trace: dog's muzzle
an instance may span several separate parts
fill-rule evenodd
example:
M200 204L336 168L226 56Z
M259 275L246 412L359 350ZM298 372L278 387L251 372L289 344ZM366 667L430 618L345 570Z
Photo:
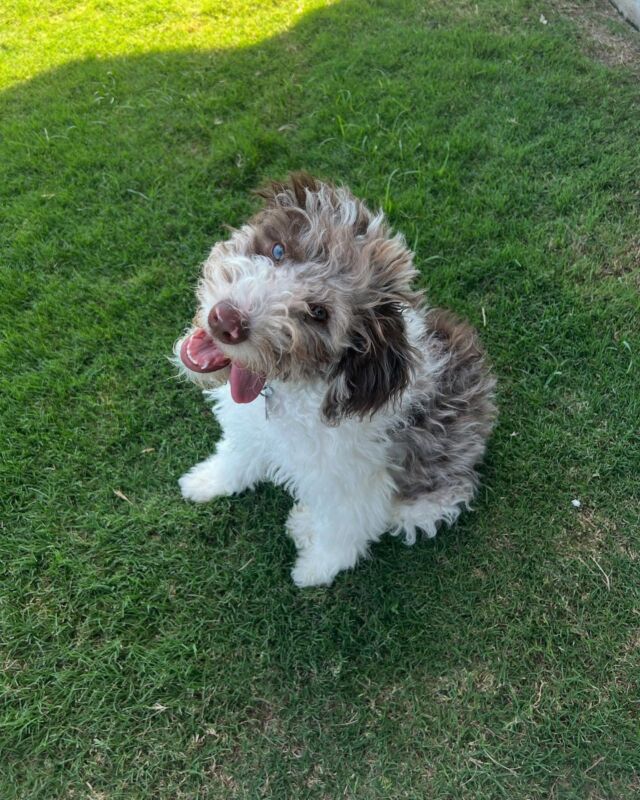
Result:
M246 341L249 335L249 322L245 315L238 309L227 302L219 302L210 311L208 315L208 323L214 337L226 345L233 345Z

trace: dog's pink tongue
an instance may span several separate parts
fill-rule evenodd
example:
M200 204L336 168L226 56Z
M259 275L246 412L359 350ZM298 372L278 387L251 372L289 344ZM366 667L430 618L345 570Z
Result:
M237 403L249 403L256 399L264 387L266 381L265 377L232 363L229 377L231 393L233 400Z

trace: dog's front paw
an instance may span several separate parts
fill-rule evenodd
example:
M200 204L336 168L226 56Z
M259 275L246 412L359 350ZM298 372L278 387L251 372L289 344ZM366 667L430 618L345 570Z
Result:
M199 463L178 480L182 495L185 499L200 503L208 502L217 497L232 494L234 490L225 476L221 465L217 458Z
M299 553L296 563L291 573L293 581L299 588L318 586L327 586L331 584L338 573L344 569L351 567L353 563L344 561L321 552L317 548L311 547Z
M326 573L322 570L318 570L315 565L303 556L300 556L291 572L292 579L297 587L302 588L317 586L329 586L335 577L335 572Z

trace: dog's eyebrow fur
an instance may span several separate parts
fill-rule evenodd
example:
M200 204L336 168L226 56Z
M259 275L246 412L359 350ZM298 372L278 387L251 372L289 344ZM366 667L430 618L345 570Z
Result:
M279 242L285 246L286 257L295 261L302 261L305 255L305 250L300 241L299 235L301 230L301 224L290 215L281 210L272 211L264 209L253 218L252 223L254 237L253 247L257 254L271 257L271 251L274 243Z

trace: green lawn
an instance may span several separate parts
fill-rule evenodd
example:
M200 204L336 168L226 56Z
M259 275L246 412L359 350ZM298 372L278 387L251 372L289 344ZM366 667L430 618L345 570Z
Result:
M2 415L0 555L0 798L80 800L234 798L476 800L624 800L640 794L640 301L640 37L601 2L422 2L189 0L10 0L0 12L0 411ZM212 450L218 431L196 388L177 382L166 356L193 312L192 287L208 247L255 208L250 189L298 167L347 183L407 235L432 302L448 306L477 324L499 377L500 422L491 445L476 510L450 531L410 549L390 537L375 547L375 556L326 590L297 591L288 577L295 550L282 531L290 500L273 487L199 508L181 501L175 479Z

